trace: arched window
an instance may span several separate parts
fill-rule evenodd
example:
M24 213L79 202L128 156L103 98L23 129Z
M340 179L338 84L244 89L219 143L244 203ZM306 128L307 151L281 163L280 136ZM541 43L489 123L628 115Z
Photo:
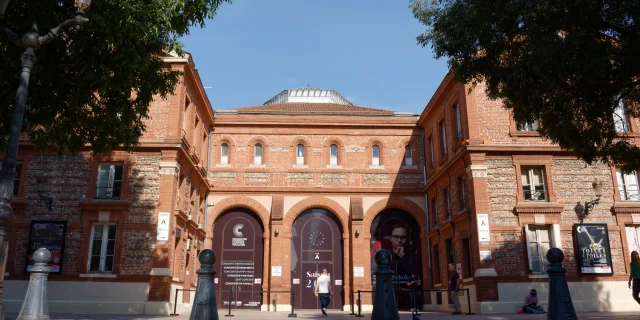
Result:
M379 166L380 164L380 150L378 145L373 145L372 148L372 166Z
M262 145L258 143L259 144L255 144L254 149L254 165L261 165L262 163Z
M412 166L413 166L412 155L412 151L411 147L407 145L406 147L405 145L404 162L405 166L409 167Z
M299 165L304 165L304 145L302 144L298 144L296 150L296 164Z
M335 166L339 165L338 164L338 148L336 144L332 144L330 147L330 165Z
M229 163L228 160L228 145L229 144L225 143L221 145L221 151L220 160L220 164L225 165Z

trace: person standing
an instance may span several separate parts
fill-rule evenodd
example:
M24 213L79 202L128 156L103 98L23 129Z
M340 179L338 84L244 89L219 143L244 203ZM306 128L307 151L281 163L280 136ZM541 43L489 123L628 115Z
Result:
M451 314L461 314L461 306L458 295L457 295L459 279L459 273L457 272L453 263L449 263L449 286L448 288L450 296L450 300L454 306L454 312Z
M630 273L628 286L632 289L632 295L635 300L640 304L640 296L639 298L640 290L640 256L637 251L633 251L631 254Z
M409 286L410 292L410 299L411 311L417 311L417 306L416 304L420 286L421 285L421 281L417 277L415 272L411 272L411 281L407 283L408 288Z
M317 278L315 287L314 288L314 292L315 296L320 298L321 306L321 310L324 316L328 316L326 310L330 302L331 297L333 293L332 292L330 282L330 277L326 269L323 269L321 275Z

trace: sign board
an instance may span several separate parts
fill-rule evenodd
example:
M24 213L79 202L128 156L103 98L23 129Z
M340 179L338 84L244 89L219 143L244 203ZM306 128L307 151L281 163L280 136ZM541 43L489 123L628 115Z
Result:
M218 278L214 278L214 283L217 284L219 283L219 279Z
M354 267L354 277L364 277L364 267Z
M480 260L484 261L485 260L492 260L492 252L490 251L480 251Z
M158 214L157 231L157 241L168 241L169 237L170 214L169 212L159 212Z
M490 240L490 232L488 214L478 214L477 217L478 228L479 240L481 242L489 242Z
M66 221L32 221L31 225L28 248L27 249L27 260L26 271L28 272L34 267L35 263L33 259L33 253L40 248L45 248L49 250L51 257L48 265L50 273L60 273L62 264L66 230Z
M261 284L261 278L255 278L254 281L255 284Z
M576 240L578 264L580 274L585 275L598 275L605 274L609 275L613 274L612 260L607 225L608 224L578 224L573 226Z
M335 285L337 286L341 286L342 284L342 280L335 280Z
M277 277L281 277L282 275L282 266L272 266L271 271L271 276Z
M293 279L293 284L300 284L300 279Z

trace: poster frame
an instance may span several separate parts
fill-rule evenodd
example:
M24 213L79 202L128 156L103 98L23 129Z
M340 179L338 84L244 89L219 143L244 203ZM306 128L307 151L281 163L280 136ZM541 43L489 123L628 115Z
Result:
M574 224L573 227L574 247L578 271L578 274L583 275L610 276L614 275L611 252L610 243L610 239L608 231L608 225L601 223L581 223L579 224ZM583 268L589 266L584 266L584 261L583 261L578 237L578 233L577 229L582 226L603 227L606 239L606 245L603 245L607 255L606 260L606 266L610 267L611 273L603 273L583 271Z
M31 252L31 248L33 241L33 231L34 225L38 224L47 223L52 223L57 224L62 227L62 237L61 237L59 269L53 272L49 266L49 273L58 274L62 273L64 262L64 254L66 238L67 225L67 221L36 220L32 220L30 224L29 231L29 235L26 253L25 258L25 272L29 273L29 267L31 266L28 259L35 251Z

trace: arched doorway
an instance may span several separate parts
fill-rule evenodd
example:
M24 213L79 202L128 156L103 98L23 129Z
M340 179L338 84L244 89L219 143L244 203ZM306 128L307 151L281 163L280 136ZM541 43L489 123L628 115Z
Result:
M402 210L396 209L386 209L378 214L371 224L371 263L373 291L375 291L375 277L374 273L377 268L374 258L376 252L385 249L390 251L392 255L391 269L394 271L393 282L396 294L396 301L399 309L408 309L411 307L410 300L410 293L406 283L411 281L411 272L415 272L417 276L421 281L424 287L424 278L422 274L422 260L420 236L420 229L418 224L414 218L408 213ZM418 295L416 303L417 306L422 306L422 295Z
M237 209L226 212L214 223L213 234L213 248L217 256L218 273L215 281L217 306L227 308L231 303L231 307L249 309L259 309L261 304L260 292L262 285L264 248L263 247L263 228L259 218L250 211ZM233 294L230 300L229 290L233 290Z
M339 222L331 212L323 209L310 209L299 215L295 221L292 228L291 263L291 278L295 299L294 305L296 309L320 309L320 300L314 298L313 289L317 278L323 269L327 269L330 276L333 295L328 309L343 309L344 295L342 288L343 272L343 254L342 231Z

